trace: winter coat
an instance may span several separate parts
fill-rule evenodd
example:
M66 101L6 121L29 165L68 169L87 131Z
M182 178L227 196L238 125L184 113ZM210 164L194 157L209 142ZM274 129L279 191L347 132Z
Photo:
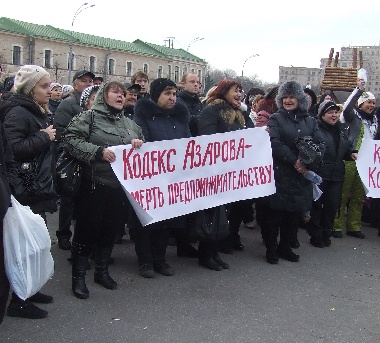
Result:
M54 115L58 107L62 101L63 100L59 100L49 99L49 109L52 114L51 115L51 120L53 120Z
M73 117L83 111L83 109L80 105L80 100L81 94L76 90L74 90L73 95L63 100L58 107L54 115L53 123L56 130L56 140L60 142L63 132Z
M136 102L134 120L142 129L145 139L148 142L186 138L191 137L189 126L189 112L186 106L181 102L176 102L175 106L171 109L167 110L160 107L152 100L145 98L141 98ZM161 227L172 228L182 228L185 226L186 216L180 216L149 225L152 229L160 229Z
M298 158L298 150L295 143L295 139L299 137L312 136L314 143L318 145L322 155L322 157L325 149L323 138L316 121L308 115L307 110L300 110L299 108L293 111L288 111L282 108L277 112L273 114L268 121L269 132L271 143L273 160L274 174L276 189L276 193L266 198L268 205L272 208L286 211L303 212L310 210L312 203L312 184L302 174L298 173L294 166ZM319 163L321 159L313 161L314 166Z
M142 98L135 103L135 110L134 121L141 127L144 137L147 142L168 140L192 137L188 125L189 121L189 111L183 103L177 102L172 109L166 110L160 107L152 100L146 98Z
M319 164L316 169L317 174L323 178L323 180L332 181L344 181L345 167L344 160L352 160L351 155L353 151L351 142L342 130L341 123L336 123L335 125L331 125L322 120L318 120L318 125L324 140L326 149L322 159L322 163Z
M190 113L190 120L189 125L190 131L192 136L198 136L197 125L200 116L200 114L204 107L201 101L200 100L198 95L194 94L192 94L184 90L180 90L177 94L177 99L180 99L177 101L182 101L186 106L188 109Z
M102 152L104 148L112 146L131 144L132 139L139 139L144 140L142 130L131 120L125 117L122 111L117 114L112 114L104 99L104 85L102 85L97 94L91 110L85 111L74 117L66 128L62 139L64 148L72 155L76 158L85 162L83 172L84 177L115 188L121 185L113 171L110 163L102 159ZM90 132L91 113L94 113L92 131Z
M8 141L13 153L15 161L19 164L32 161L39 158L43 154L45 155L44 164L51 164L51 175L55 174L54 165L54 158L51 152L52 144L48 133L40 130L46 128L50 125L48 115L27 95L15 93L9 100L16 105L9 110L4 120L4 128ZM51 193L51 199L45 200L33 199L34 211L39 212L45 211L54 212L56 209L56 193ZM53 181L53 175L48 184L50 185Z
M243 129L245 127L245 123L244 118L241 111L235 109L231 106L224 100L220 99L216 99L207 105L201 113L198 123L198 135L208 135L217 133L221 133Z
M13 155L7 140L5 136L5 132L2 124L0 122L0 221L3 221L5 215L8 209L10 202L12 185L16 183L15 179L17 174L17 169L15 161L13 159Z

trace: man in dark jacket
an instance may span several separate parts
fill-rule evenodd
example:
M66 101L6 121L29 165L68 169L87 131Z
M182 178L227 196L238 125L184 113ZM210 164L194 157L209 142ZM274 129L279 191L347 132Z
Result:
M10 185L15 184L15 179L17 171L15 162L14 162L12 153L7 141L2 124L0 122L0 324L2 323L9 294L9 283L5 272L4 261L3 232L3 220L11 201L11 190Z
M177 97L179 102L181 101L185 104L188 109L190 113L190 121L189 126L192 136L197 136L198 134L197 125L200 114L203 109L203 105L199 99L200 83L198 75L194 73L187 73L183 75L181 81L181 85L182 89L178 92Z
M53 123L56 130L55 152L57 156L61 150L61 138L65 129L73 117L83 111L82 107L80 105L80 97L85 88L92 85L95 75L87 70L81 70L76 72L73 79L73 83L74 91L73 96L67 98L62 101L55 112ZM71 223L73 212L73 200L71 197L61 196L61 200L59 214L59 227L56 232L59 248L65 250L70 250L71 246L70 239L72 234L70 230Z

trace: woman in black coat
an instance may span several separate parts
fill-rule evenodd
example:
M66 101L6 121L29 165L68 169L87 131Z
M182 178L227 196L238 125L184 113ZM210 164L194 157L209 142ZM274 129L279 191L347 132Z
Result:
M331 241L330 239L336 213L340 205L341 201L345 169L344 160L352 160L356 159L357 151L353 151L352 143L344 133L339 120L339 107L332 101L328 100L321 103L318 110L318 124L324 140L326 148L321 164L317 167L316 171L323 181L319 187L323 193L319 199L313 202L311 213L311 217L309 231L311 237L310 241L311 245L321 248L331 246Z
M299 256L292 251L291 242L296 236L300 214L310 211L312 205L313 195L311 182L303 176L308 169L320 162L324 152L323 138L316 121L308 115L308 99L301 85L295 81L289 81L281 84L276 97L276 102L279 110L270 117L268 122L269 132L271 142L276 190L275 194L264 198L267 206L267 215L263 222L266 232L267 262L273 264L278 263L278 257L294 262L299 262ZM306 137L310 137L317 149L315 154L311 156L311 160L306 164L301 158L300 151L295 141ZM280 229L280 241L277 245L277 237Z
M7 113L4 122L4 127L7 139L20 171L25 166L29 166L35 160L43 159L42 168L46 167L47 172L44 176L44 194L40 195L30 194L17 194L17 185L15 185L15 197L21 203L30 207L33 212L42 216L46 222L45 212L53 212L57 210L56 195L53 185L54 163L53 156L51 152L51 144L55 137L55 130L49 123L47 106L51 95L50 86L51 81L49 73L39 66L31 65L24 65L17 73L15 79L15 88L16 92L9 100L16 105ZM47 311L41 309L34 305L31 301L43 303L53 302L53 298L39 292L23 302L14 292L6 313L11 316L29 318L43 318L48 315ZM19 171L18 178L21 182L21 175Z
M175 83L169 79L163 78L158 78L151 83L150 90L151 99L145 98L141 98L136 102L135 107L134 121L141 127L146 142L148 142L186 138L191 137L189 126L189 112L186 106L182 103L176 101L176 95L177 87ZM182 216L174 218L142 227L138 220L133 220L131 227L135 232L135 248L138 259L140 275L147 278L154 277L153 270L163 275L170 276L174 274L173 270L166 261L166 249L171 229L178 230L184 230L186 223L186 216ZM136 219L136 215L133 213L132 218Z

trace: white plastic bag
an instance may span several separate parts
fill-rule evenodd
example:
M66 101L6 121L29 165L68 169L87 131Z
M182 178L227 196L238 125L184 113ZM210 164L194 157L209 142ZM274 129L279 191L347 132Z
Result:
M4 247L5 267L6 273L12 289L23 301L38 292L54 273L54 262L50 251L51 245L50 236L46 224L41 216L33 213L31 209L27 206L21 205L12 195L11 199L12 207L9 207L3 222L4 232Z

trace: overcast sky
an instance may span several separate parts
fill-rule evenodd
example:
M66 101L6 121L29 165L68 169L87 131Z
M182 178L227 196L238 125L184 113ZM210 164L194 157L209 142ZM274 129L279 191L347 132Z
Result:
M96 5L79 14L74 22L73 30L80 32L127 41L138 39L151 43L164 45L164 40L168 37L174 37L174 48L182 48L186 50L190 44L189 52L209 62L211 66L220 69L233 69L240 76L244 65L244 76L256 76L264 82L278 82L278 66L319 67L321 58L327 58L331 47L338 51L343 46L379 45L380 39L379 21L380 17L380 2L371 0L352 4L352 1L332 0L309 1L291 0L254 1L250 0L232 1L197 0L168 2L157 0L133 1L118 1L93 0L87 3ZM38 24L49 25L64 29L70 29L75 12L85 1L70 0L64 1L17 0L4 2L1 6L0 16ZM198 37L204 39L190 43ZM260 56L248 58L256 53Z

